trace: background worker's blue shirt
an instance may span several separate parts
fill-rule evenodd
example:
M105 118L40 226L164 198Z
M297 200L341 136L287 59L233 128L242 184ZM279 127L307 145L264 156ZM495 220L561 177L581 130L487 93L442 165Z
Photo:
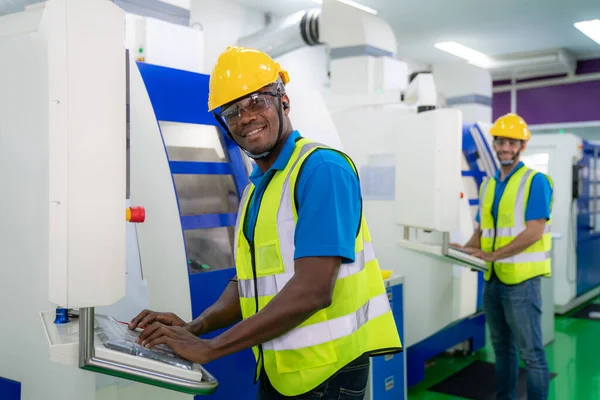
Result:
M361 195L358 177L348 162L340 153L327 149L318 149L306 159L297 183L298 217L295 232L295 251L294 258L326 256L340 256L345 264L354 262L356 235L361 216ZM256 166L249 177L255 187L244 226L244 233L252 242L254 234L254 227L258 212L260 200L268 183L277 170L284 170L295 148L296 140L301 137L297 130L290 134L273 166L265 174Z
M532 180L531 186L525 214L525 221L550 218L552 196L552 188L548 178L543 174L537 173ZM492 208L492 215L495 221L497 220L497 213L501 197L511 176L520 168L525 165L521 161L502 182L500 178L500 170L496 171L494 178L496 181L495 193ZM480 224L481 203L475 220Z

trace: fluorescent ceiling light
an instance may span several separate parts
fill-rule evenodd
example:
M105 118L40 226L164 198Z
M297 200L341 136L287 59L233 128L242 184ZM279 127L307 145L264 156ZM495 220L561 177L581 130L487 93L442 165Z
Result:
M378 14L378 11L372 8L362 5L351 0L336 0L338 1L366 12L376 15ZM324 0L311 0L315 3L318 4L322 4Z
M483 68L488 68L494 65L494 61L488 56L480 52L452 41L446 42L440 42L435 44L436 48L466 60L471 64L479 66Z
M574 24L575 27L594 41L598 44L600 44L600 19L594 19L596 20L591 20L578 22Z

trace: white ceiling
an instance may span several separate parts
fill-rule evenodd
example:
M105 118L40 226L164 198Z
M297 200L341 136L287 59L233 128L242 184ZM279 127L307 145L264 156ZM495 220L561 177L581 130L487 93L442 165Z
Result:
M388 22L397 35L399 56L413 61L427 63L443 61L456 61L455 57L433 48L436 42L452 40L492 56L564 47L573 52L579 59L600 57L600 46L574 28L573 23L583 20L600 18L600 0L355 0L379 11L379 16ZM318 7L312 0L228 0L262 12L270 12L277 16L284 16L303 9ZM24 5L38 2L41 0L0 0L0 15L22 10Z
M433 47L436 42L452 40L485 53L491 56L556 48L562 47L571 51L579 58L591 58L600 56L600 46L577 30L573 25L577 21L600 18L600 0L354 0L360 3L378 10L380 16L388 22L397 35L399 57L427 63L443 61L453 61L457 59ZM247 7L281 16L305 9L319 6L309 0L229 0Z

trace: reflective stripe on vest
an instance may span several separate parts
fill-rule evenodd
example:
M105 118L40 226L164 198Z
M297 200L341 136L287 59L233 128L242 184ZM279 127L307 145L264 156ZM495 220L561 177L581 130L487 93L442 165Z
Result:
M297 328L271 341L264 343L264 349L280 351L285 350L292 350L319 345L325 342L338 339L351 334L359 329L368 321L376 318L391 310L387 294L388 293L384 293L371 299L354 313L333 319L325 322Z
M400 351L402 347L366 222L361 214L361 223L355 241L355 261L350 264L340 264L331 305L318 311L301 324L281 336L262 344L260 348L253 348L257 363L257 374L263 366L273 387L284 396L299 395L313 389L360 355L372 353L382 354ZM301 165L310 152L325 146L301 138L296 146L286 168L275 173L265 190L259 208L253 243L249 243L243 233L243 227L254 188L250 183L245 189L240 202L234 242L240 304L243 317L247 319L266 306L270 300L276 296L293 277L295 272L294 251L294 238L297 215L294 200L294 191Z
M517 227L507 228L497 228L495 232L494 229L481 229L481 238L493 238L496 231L498 237L516 237L525 230L526 226L522 225ZM551 233L551 224L546 224L544 230L544 234Z
M511 257L500 259L495 262L497 263L526 263L539 262L547 260L551 257L551 252L550 251L546 252L523 252L518 254Z

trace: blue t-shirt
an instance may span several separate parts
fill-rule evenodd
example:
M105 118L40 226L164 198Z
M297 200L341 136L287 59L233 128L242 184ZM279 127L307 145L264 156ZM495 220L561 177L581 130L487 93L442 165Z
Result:
M352 167L342 155L330 149L317 149L305 161L297 183L298 218L295 230L295 251L294 258L328 256L340 256L343 263L353 263L355 256L355 240L361 216L361 194L359 180ZM296 141L301 137L298 131L293 131L286 141L278 157L270 169L264 173L256 166L249 177L255 187L244 226L244 234L253 241L255 221L257 217L260 200L268 183L277 170L284 170L294 150Z
M541 219L550 219L551 206L553 191L550 183L548 179L544 174L538 173L533 177L525 214L526 221ZM500 170L496 171L494 178L496 181L494 200L492 207L492 216L496 221L499 203L510 177L520 168L525 165L521 161L502 182L500 178ZM476 215L476 223L480 223L481 204Z

